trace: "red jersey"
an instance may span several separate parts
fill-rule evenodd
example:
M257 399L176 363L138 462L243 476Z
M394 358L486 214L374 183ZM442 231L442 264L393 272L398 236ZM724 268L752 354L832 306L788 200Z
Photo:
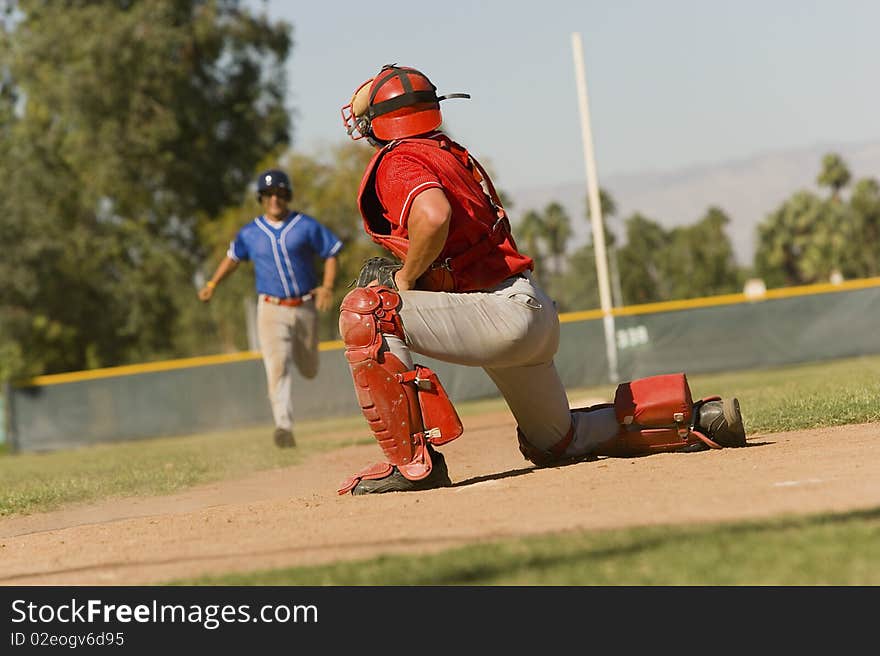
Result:
M462 292L491 288L510 276L534 268L533 260L519 252L512 236L508 220L487 175L466 150L441 133L435 133L428 138L406 139L393 142L378 152L368 166L361 183L359 203L366 230L373 240L404 260L409 246L407 221L412 204L418 193L431 188L443 189L452 209L449 232L446 243L437 260L419 281L418 288Z

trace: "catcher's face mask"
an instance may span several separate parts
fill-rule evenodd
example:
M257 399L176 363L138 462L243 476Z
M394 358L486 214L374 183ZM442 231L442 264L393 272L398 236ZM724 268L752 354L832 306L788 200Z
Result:
M370 135L370 120L368 116L370 88L374 78L371 78L366 81L356 90L348 104L342 107L341 111L344 125L347 133L352 140L358 140Z

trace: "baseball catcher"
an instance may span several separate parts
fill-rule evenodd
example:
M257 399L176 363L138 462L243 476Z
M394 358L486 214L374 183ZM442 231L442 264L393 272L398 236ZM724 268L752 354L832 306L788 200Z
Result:
M502 394L516 420L519 449L525 458L541 467L594 455L629 457L664 451L688 451L745 445L745 433L738 400L715 397L693 401L685 373L655 376L620 384L612 403L572 410L554 363L560 332L555 305L532 277L533 260L517 248L507 215L488 174L468 150L441 131L440 101L467 94L438 95L432 82L417 69L387 65L359 87L341 113L347 132L354 140L365 138L377 149L362 178L358 199L365 232L396 259L374 258L365 264L356 286L341 303L339 326L359 405L386 459L365 469L341 484L338 493L364 494L431 489L452 484L440 447L462 435L462 424L436 373L413 361L413 353L456 364L483 368Z

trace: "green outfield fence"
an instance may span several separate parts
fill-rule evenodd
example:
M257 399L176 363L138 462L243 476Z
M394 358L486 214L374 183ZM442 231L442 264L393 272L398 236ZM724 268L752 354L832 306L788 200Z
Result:
M620 381L669 372L707 373L763 367L880 353L880 277L845 282L770 290L757 297L736 294L613 309ZM45 376L5 387L5 436L11 451L46 451L104 442L272 424L262 360L257 352L236 353ZM561 343L555 362L568 389L611 384L601 310L562 314ZM320 372L314 380L295 379L296 416L300 420L359 414L358 407L341 341L320 344ZM497 390L482 370L416 357L416 361L435 369L454 402L498 396Z

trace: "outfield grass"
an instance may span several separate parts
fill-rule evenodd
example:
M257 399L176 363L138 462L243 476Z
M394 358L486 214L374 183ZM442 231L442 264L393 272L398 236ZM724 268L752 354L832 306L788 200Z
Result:
M99 445L72 450L42 454L10 454L0 457L0 515L40 512L66 504L116 496L167 494L193 485L294 464L313 453L356 443L373 443L361 415L344 418L298 423L295 434L302 437L347 432L350 437L330 440L301 440L297 450L278 450L271 442L271 427ZM688 375L695 398L714 394L739 396L749 435L764 433L854 423L880 421L880 357L875 356L762 370L710 375ZM501 398L458 404L458 411L464 417L507 408ZM570 390L570 398L612 398L614 386Z
M429 586L484 585L634 586L663 585L667 586L798 585L880 585L880 509L843 514L774 519L770 521L569 533L482 544L421 556L392 556L313 567L294 568L175 581L169 585L300 586Z
M870 356L776 368L714 375L696 375L688 377L695 398L708 395L737 396L740 401L747 429L753 433L778 432L811 428L880 421L880 356Z

